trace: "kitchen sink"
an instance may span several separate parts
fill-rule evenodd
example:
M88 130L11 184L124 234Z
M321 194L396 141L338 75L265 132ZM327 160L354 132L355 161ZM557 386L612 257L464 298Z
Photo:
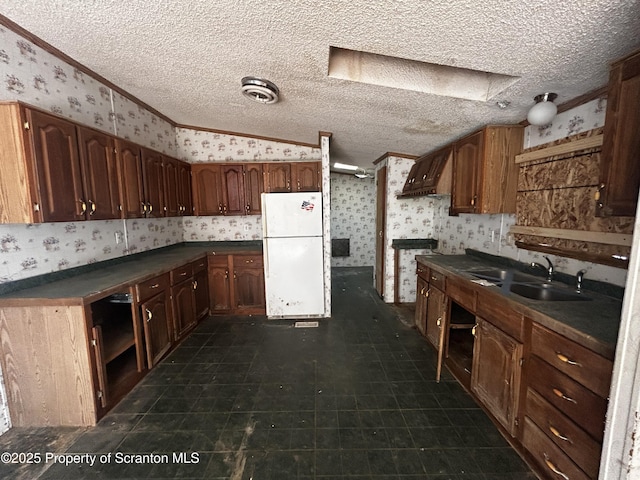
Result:
M489 269L473 271L468 271L468 273L479 278L494 282L501 283L507 279L508 274L512 274L511 282L537 282L541 280L535 276L529 275L513 270L495 268L493 269Z
M591 300L591 298L581 293L556 287L549 284L533 284L515 283L510 286L510 291L520 296L535 300L546 301L586 301Z

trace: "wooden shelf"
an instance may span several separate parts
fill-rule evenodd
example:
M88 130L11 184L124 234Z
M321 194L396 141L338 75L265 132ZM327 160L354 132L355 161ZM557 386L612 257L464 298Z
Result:
M103 324L103 330L104 360L107 364L111 362L131 347L135 345L135 338L132 323L130 319L129 322L119 322L121 325L116 325L115 328L106 328Z

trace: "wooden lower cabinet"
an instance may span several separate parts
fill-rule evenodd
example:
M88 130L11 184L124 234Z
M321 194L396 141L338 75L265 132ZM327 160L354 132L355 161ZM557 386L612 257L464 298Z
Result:
M516 433L516 422L518 409L523 355L523 345L484 319L478 318L473 354L473 363L471 381L471 390L491 413L513 437Z
M205 256L204 258L193 263L194 278L193 279L194 283L195 306L195 312L196 320L198 321L208 316L210 307L209 302L208 274L207 267L207 259Z
M191 278L171 287L172 288L173 324L174 340L178 340L182 338L197 324L195 302L195 287L194 280Z
M415 325L421 335L426 336L427 330L427 306L428 298L427 294L429 287L428 282L419 276L417 277L416 298L415 316L414 319ZM433 341L432 344L436 345Z
M248 254L212 255L208 257L210 314L258 315L265 314L266 308L262 254Z
M140 309L145 335L147 358L149 367L154 367L169 350L172 344L172 335L171 302L169 293L165 289L153 297L144 301L140 305Z

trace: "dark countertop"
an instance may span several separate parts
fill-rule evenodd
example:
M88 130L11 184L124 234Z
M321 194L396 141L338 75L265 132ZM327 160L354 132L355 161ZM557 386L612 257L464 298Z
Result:
M613 360L617 341L622 305L622 301L596 292L585 290L584 294L592 298L592 301L541 301L529 299L509 292L503 292L498 286L483 286L475 282L471 284L479 294L498 295L507 300L512 308L535 321L608 358ZM418 255L415 260L448 276L454 275L467 280L478 280L468 271L497 266L486 260L467 255L450 255L430 256Z
M127 291L128 287L174 269L209 254L225 254L254 252L262 254L262 242L256 241L248 242L202 242L184 243L121 258L116 261L101 262L82 269L81 273L68 275L63 278L46 281L47 275L41 284L0 295L0 306L67 305L84 305L117 292Z
M436 249L438 245L438 241L434 239L393 239L391 247L398 250L403 249Z

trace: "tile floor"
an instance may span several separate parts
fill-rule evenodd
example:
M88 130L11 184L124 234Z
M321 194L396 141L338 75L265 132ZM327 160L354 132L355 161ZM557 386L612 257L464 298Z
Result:
M293 328L291 321L267 321L262 318L208 318L94 428L58 428L12 429L0 438L1 452L90 454L76 459L84 463L65 465L49 460L30 465L0 464L0 478L35 479L122 478L277 479L475 479L536 479L466 392L446 374L442 383L435 383L435 354L399 310L382 302L372 289L372 268L340 268L333 271L333 319L321 321L318 328Z

